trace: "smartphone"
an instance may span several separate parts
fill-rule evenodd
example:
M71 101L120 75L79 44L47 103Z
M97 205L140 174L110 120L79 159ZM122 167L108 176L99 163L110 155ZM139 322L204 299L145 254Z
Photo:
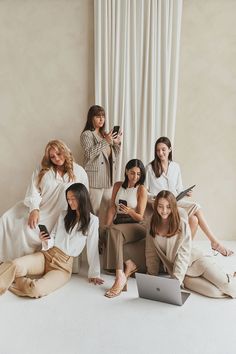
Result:
M39 224L38 225L38 226L40 230L40 232L43 232L47 234L50 239L50 237L49 233L45 225Z
M114 125L112 134L114 134L118 135L118 134L120 130L120 126L115 126Z
M127 201L125 200L119 199L119 204L123 204L123 205L127 206Z

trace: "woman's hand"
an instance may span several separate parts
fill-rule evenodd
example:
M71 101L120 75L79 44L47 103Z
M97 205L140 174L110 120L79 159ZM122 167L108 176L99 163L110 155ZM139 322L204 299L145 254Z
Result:
M45 241L47 241L51 238L50 237L47 233L43 232L40 232L39 237L42 242Z
M39 211L38 209L34 209L34 211L33 209L29 215L28 221L28 225L31 229L35 229L38 224L39 218Z
M129 207L121 203L119 205L119 210L124 214L129 214L130 216L130 213L132 209L132 208Z
M118 145L119 143L120 145L121 141L122 132L117 133L119 134L114 134L113 137L113 143Z
M112 144L113 143L113 139L112 130L108 133L104 133L104 138L107 142L108 144Z
M93 283L95 285L102 285L104 282L104 280L100 278L96 277L97 278L91 278L87 279L89 280L89 283Z

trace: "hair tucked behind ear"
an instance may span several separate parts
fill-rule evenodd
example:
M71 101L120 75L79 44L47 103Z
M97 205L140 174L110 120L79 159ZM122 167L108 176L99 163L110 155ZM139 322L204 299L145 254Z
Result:
M82 231L83 235L86 235L90 221L90 213L94 213L93 212L88 191L86 187L81 183L75 183L66 189L66 198L67 196L68 192L71 191L76 199L77 203L78 203L78 207L77 212L76 210L72 210L69 204L68 205L67 213L64 219L65 225L65 229L69 234L78 222L79 228L78 226L78 231ZM78 210L79 213L77 213Z
M170 140L166 137L161 137L156 141L154 151L154 159L151 163L152 168L156 177L159 178L163 172L161 162L156 152L157 148L157 146L160 142L161 143L165 144L170 150L171 148L171 144ZM172 151L169 152L168 160L171 161L172 161Z
M171 212L169 216L169 228L167 233L168 234L164 235L169 237L172 236L176 234L180 231L180 216L178 211L176 199L174 195L169 191L165 190L161 190L163 191L159 192L155 199L154 204L154 209L150 225L150 234L153 238L158 233L158 229L161 225L162 221L162 219L157 210L158 204L161 198L163 198L167 200L170 206Z

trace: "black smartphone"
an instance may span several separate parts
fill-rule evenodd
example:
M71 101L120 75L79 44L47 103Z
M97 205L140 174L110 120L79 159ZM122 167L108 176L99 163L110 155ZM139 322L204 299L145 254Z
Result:
M119 204L123 204L123 205L127 206L127 201L125 200L119 199Z
M49 233L45 225L39 224L38 225L38 226L40 230L40 232L43 232L47 234L50 239L50 237Z
M112 134L114 134L118 135L118 134L120 130L120 126L115 126L114 125Z

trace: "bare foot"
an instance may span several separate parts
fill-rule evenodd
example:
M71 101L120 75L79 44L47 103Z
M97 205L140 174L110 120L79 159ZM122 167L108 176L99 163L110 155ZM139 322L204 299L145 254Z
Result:
M111 298L118 296L122 291L126 291L127 289L127 279L124 273L121 273L123 274L117 277L116 277L115 281L113 285L110 289L106 291L105 296Z

